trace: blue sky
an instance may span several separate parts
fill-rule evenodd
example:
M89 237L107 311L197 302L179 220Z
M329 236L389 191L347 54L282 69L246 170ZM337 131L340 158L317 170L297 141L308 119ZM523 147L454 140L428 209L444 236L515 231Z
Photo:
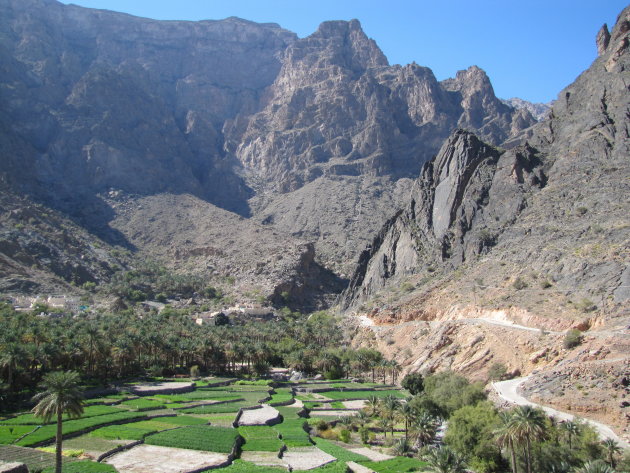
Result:
M304 37L314 32L321 21L359 18L366 34L375 40L392 64L406 64L414 61L433 70L439 80L451 77L459 70L474 64L486 70L499 97L506 98L516 96L535 102L546 102L555 99L560 90L572 82L596 58L595 35L604 22L611 28L618 14L627 4L627 0L392 0L386 1L364 0L74 0L62 3L74 3L87 7L108 9L156 19L198 20L205 19L219 19L235 16L258 22L273 22Z

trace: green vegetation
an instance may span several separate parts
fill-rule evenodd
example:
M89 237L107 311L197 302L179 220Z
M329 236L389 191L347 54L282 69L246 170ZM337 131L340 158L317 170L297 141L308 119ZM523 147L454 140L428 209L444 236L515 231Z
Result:
M37 426L31 425L10 425L8 426L0 426L0 445L4 445L11 444L19 438L37 429Z
M238 431L245 440L245 444L242 446L243 451L265 451L278 452L283 445L283 442L278 437L278 432L267 426L248 426L244 427L239 427Z
M272 427L282 436L282 441L289 447L311 446L312 444L310 437L304 428L306 421L305 419L286 419L286 417L282 423Z
M52 418L56 418L56 427L55 437L56 441L55 454L55 473L61 473L62 465L63 415L66 414L70 417L79 417L83 412L82 395L78 388L80 378L78 372L66 371L48 372L42 380L41 387L45 390L32 397L37 403L33 409L33 413L37 416L42 418L44 422L49 422Z
M76 432L100 425L115 422L134 419L144 417L144 414L140 412L122 412L118 413L68 421L63 423L63 433L64 435ZM52 440L55 436L55 425L45 425L39 429L35 430L17 443L18 445L27 446L31 446L46 441Z
M566 334L563 341L563 346L567 349L571 349L581 344L583 339L582 331L575 329L569 329Z
M158 431L158 429L146 428L140 428L131 424L126 424L124 425L117 425L107 426L93 431L88 434L89 436L107 439L118 440L124 439L127 440L141 440L147 435Z
M30 472L39 472L43 469L49 467L54 468L55 462L55 456L54 454L42 452L38 450L21 447L4 445L0 445L0 460L10 463L15 462L27 464ZM75 459L65 458L63 460L64 465L67 465Z
M117 470L113 467L111 465L89 461L80 461L78 462L64 464L63 469L63 473L117 473ZM53 473L55 469L51 468L47 468L42 471L42 473Z
M234 413L238 412L240 408L247 407L251 407L253 403L245 402L226 402L228 403L213 405L211 404L192 408L182 409L181 412L188 414L205 414L228 413Z
M405 376L402 381L401 386L405 389L409 391L412 395L416 395L421 393L424 389L424 380L423 376L419 373L412 373Z
M285 473L287 472L286 468L259 466L252 463L241 460L235 460L231 465L219 471L229 473Z
M287 388L278 388L274 390L277 392L271 396L270 404L287 402L293 399L293 395L291 389Z
M397 457L392 459L377 462L373 461L363 461L359 463L379 473L391 473L414 472L421 470L426 466L426 463L416 458Z
M31 413L27 414L23 414L0 422L0 424L7 425L9 424L14 425L41 425L46 423L42 417L38 417ZM119 412L121 412L121 409L114 407L99 405L91 406L85 407L81 416L82 418L91 417ZM62 417L64 421L72 418L67 414ZM51 419L48 423L52 423Z
M144 440L147 444L179 448L185 448L195 450L208 451L220 453L230 453L234 445L239 434L237 430L223 427L205 426L189 426L178 429L162 432L148 437Z
M403 399L405 398L405 394L398 390L382 390L378 391L330 391L321 394L327 397L334 400L343 400L364 399L369 396L373 396L379 398L384 398L389 396L393 396L397 398Z
M364 456L350 451L342 447L338 446L334 443L328 440L321 438L315 437L313 439L318 448L331 455L335 457L340 461L344 462L351 461L357 462L368 461L369 459Z
M159 409L164 407L164 403L162 402L144 398L136 399L125 401L120 404L122 406L126 406L134 410L142 410Z

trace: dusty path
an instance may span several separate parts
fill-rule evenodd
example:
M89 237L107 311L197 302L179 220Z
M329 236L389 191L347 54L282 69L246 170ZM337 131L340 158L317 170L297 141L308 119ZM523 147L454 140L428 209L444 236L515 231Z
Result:
M536 407L540 407L549 415L561 420L574 420L576 416L534 403L528 400L517 392L519 387L532 376L525 377L517 378L511 380L491 383L493 387L501 398L511 403L519 405L528 405ZM596 429L600 436L605 439L610 438L616 441L624 448L630 448L630 443L623 440L613 432L611 428L599 422L583 418L581 418Z

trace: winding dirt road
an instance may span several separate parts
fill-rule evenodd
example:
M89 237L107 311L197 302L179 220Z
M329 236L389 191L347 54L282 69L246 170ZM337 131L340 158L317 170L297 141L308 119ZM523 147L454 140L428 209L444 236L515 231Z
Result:
M534 403L528 400L518 393L518 388L532 376L527 376L505 381L495 382L491 384L501 398L511 403L519 405L528 405L541 408L549 415L560 420L574 420L576 416ZM595 428L602 439L611 438L624 448L630 448L630 444L622 439L613 432L611 428L601 423L589 419L581 418Z

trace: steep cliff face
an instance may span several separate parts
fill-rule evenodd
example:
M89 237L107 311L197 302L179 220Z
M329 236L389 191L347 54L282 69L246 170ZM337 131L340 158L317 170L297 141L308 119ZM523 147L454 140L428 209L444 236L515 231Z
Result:
M604 294L616 299L617 290L628 268L619 256L627 252L627 218L623 215L627 207L628 145L628 88L626 84L628 61L628 10L624 10L614 29L608 45L590 68L560 94L552 109L550 118L504 144L509 150L499 151L483 143L471 133L458 131L445 143L437 157L425 166L413 189L411 200L403 210L384 227L372 246L362 254L360 264L343 299L345 308L374 294L392 281L410 273L447 272L466 263L472 266L494 262L526 260L528 269L545 275L549 282L568 289L583 286L582 295L593 300ZM512 268L497 270L508 280L513 279ZM473 260L483 256L483 263Z
M357 20L325 22L313 35L301 39L273 24L257 24L235 18L202 22L158 21L61 4L53 0L0 0L0 143L3 155L0 178L16 192L27 194L71 216L77 222L112 243L131 247L138 229L115 230L110 223L118 216L107 195L119 191L140 203L142 197L164 194L190 194L207 203L269 225L288 238L301 237L314 242L317 260L342 273L352 267L358 251L409 193L411 180L457 126L468 127L495 144L534 122L531 117L497 101L485 73L475 66L440 84L429 69L416 65L390 66L375 42L367 37Z
M426 164L413 188L410 201L406 207L389 220L371 245L360 255L358 267L342 299L342 306L347 308L373 295L388 284L390 279L400 280L402 276L415 273L431 273L440 268L449 271L469 260L486 253L495 245L504 229L514 221L525 206L525 195L543 187L547 180L540 160L535 150L527 145L504 152L482 142L472 133L458 130L447 140L435 159Z
M425 165L406 206L387 222L370 247L361 254L360 263L341 302L351 320L359 321L354 344L376 346L411 371L456 370L483 381L492 363L502 363L512 375L535 373L525 390L537 400L608 422L629 438L628 403L618 401L625 391L618 380L627 370L629 347L627 328L630 321L629 257L630 157L630 95L628 89L630 7L624 10L608 37L606 27L598 34L599 57L576 81L560 93L547 119L495 149L468 132L458 131L451 136L435 159ZM565 330L572 327L584 331L584 344L572 350L562 346ZM574 395L577 384L588 386Z
M261 93L276 77L281 66L277 56L296 36L274 25L260 25L233 18L221 21L187 22L159 22L110 12L63 5L51 0L4 1L0 2L3 69L1 93L2 113L2 143L13 143L7 157L10 161L3 169L17 189L29 192L75 214L84 214L81 203L110 188L141 194L186 191L231 210L247 213L246 200L251 194L244 182L232 170L233 164L222 150L221 130L226 118L257 109ZM12 172L19 164L20 172Z
M405 66L388 66L386 59L373 41L367 38L357 20L349 22L326 22L313 35L295 42L285 51L279 76L267 91L268 101L263 110L249 117L237 117L226 130L227 147L243 165L250 184L258 193L251 201L256 218L277 228L315 240L321 258L342 271L352 264L358 249L365 243L409 189L409 179L417 176L421 166L437 152L444 139L458 126L472 129L495 145L535 122L528 112L515 110L497 99L485 73L476 66L458 73L455 79L439 83L430 69L413 64Z

